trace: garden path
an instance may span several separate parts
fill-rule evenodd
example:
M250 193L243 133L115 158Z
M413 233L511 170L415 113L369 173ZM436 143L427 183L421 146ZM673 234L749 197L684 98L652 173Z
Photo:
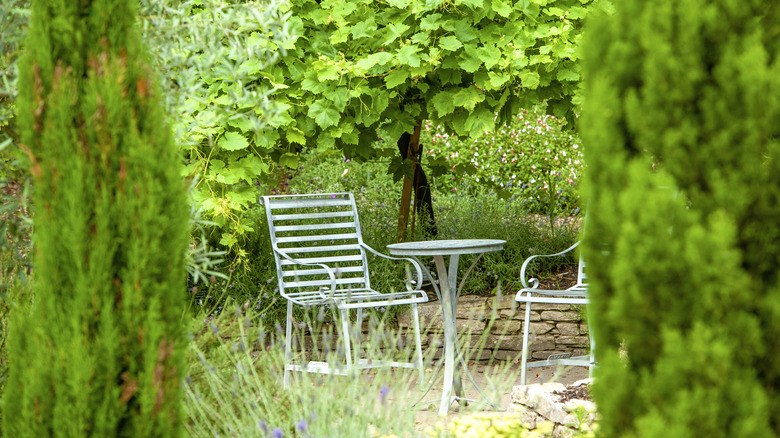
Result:
M470 369L477 383L487 395L497 401L499 409L506 410L510 405L510 395L514 386L520 385L520 373L519 364L506 362L495 365L488 365L482 364L470 365ZM438 402L426 403L427 407L416 412L415 419L415 428L421 436L426 436L425 431L435 427L438 423L449 424L453 419L482 411L493 411L490 407L481 403L472 403L467 406L460 406L453 404L447 416L442 417L438 415ZM529 383L541 383L553 381L567 385L588 377L588 369L583 367L574 367L558 370L553 366L536 368L530 371ZM407 393L400 399L411 402L419 398L420 394L417 378L410 376L410 385ZM478 392L464 376L464 388L467 398L480 399ZM436 382L425 400L435 399L440 396L442 388L442 382ZM426 378L433 378L433 371L426 372ZM511 411L506 415L513 415Z

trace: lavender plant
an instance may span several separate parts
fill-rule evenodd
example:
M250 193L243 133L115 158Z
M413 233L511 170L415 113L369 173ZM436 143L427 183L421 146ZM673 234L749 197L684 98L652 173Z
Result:
M412 371L402 371L408 375L402 376L387 369L379 369L376 374L354 374L347 377L317 374L295 374L288 389L281 389L284 358L283 343L278 342L278 332L266 332L256 321L261 311L249 306L225 304L226 311L211 319L194 318L192 327L193 341L189 356L191 374L186 380L186 395L185 408L188 418L188 431L191 436L309 437L316 436L362 437L369 436L412 436L414 432L414 415L405 396L414 379ZM375 326L370 339L389 339L397 344L398 336L380 324ZM328 352L327 344L315 344L315 348L331 361L336 361L339 352L334 348ZM365 342L362 347L375 357L390 358L376 346ZM298 336L305 335L307 327L318 324L316 319L307 319L296 331Z

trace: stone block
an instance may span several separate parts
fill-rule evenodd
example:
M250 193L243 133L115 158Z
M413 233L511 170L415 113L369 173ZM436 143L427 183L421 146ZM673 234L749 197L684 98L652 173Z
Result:
M559 322L556 327L561 335L566 336L578 336L580 333L579 328L579 324L575 323Z
M485 322L473 319L462 319L458 318L460 319L456 319L456 326L458 334L480 334L485 331L486 326Z
M573 345L577 345L579 344L574 336L560 336L556 338L556 345L564 345L568 346Z
M538 335L546 334L550 332L556 325L549 323L545 322L541 322L533 323L529 323L530 333Z
M427 303L418 304L418 310L421 328L423 331L442 326L442 316L440 306L438 302L429 302ZM410 309L398 315L398 321L399 327L406 328L413 327L412 316L412 310Z
M547 360L550 355L557 354L567 353L570 351L562 350L558 350L551 349L547 350L542 350L536 351L532 350L530 355L532 359L537 360Z
M444 345L443 336L442 334L430 334L430 335L423 337L423 344L436 348L442 347Z
M589 348L590 344L590 338L587 336L578 336L574 338L579 344L588 346Z
M493 355L494 359L504 361L512 361L516 362L521 360L521 350L501 350L496 350Z
M562 311L550 310L552 311L541 311L541 319L544 321L580 321L580 316L577 312L571 311L564 312Z
M545 303L540 303L532 305L532 309L537 309L541 311L549 310L566 311L572 311L574 308L574 306L570 304Z
M491 335L487 340L485 347L493 349L497 348L500 349L520 351L522 350L522 336L509 336Z
M518 403L533 409L538 414L547 419L556 423L563 423L566 419L566 413L560 403L556 403L552 392L562 392L566 390L565 386L556 382L548 382L541 384L534 384L514 387L510 396L510 400L514 403Z
M516 311L519 303L515 299L515 292L510 294L495 296L488 299L487 304L490 309L499 310L509 310L513 312Z
M541 315L539 310L535 310L533 308L530 314L530 321L534 322L539 321L541 321ZM522 321L524 321L525 316L525 312L524 309L518 309L518 313L517 311L512 317L512 319Z
M521 333L523 322L518 320L507 320L501 319L496 321L495 320L491 329L491 333L500 334L516 334Z
M490 298L475 296L463 296L459 298L456 308L456 318L475 318L479 320L484 320L485 317L490 315L490 309L488 305Z
M529 348L530 351L551 350L555 348L555 338L550 335L541 335L543 336L538 336L530 343Z
M493 352L489 349L480 349L464 348L462 350L466 363L471 363L475 361L484 361L489 360L493 358ZM475 370L471 368L470 372L475 372Z

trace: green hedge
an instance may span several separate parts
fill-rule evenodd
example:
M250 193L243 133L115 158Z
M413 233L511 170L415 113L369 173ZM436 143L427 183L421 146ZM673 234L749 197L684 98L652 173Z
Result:
M628 0L616 3L616 14L590 22L584 51L585 103L580 125L588 163L587 176L589 217L585 251L592 285L591 311L599 365L593 392L601 417L598 435L606 437L654 436L673 437L767 437L780 435L780 179L780 37L780 3L757 1Z
M179 436L183 430L182 385L186 371L184 353L187 343L181 319L184 308L185 252L187 247L189 222L180 167L160 99L135 28L135 2L127 0L69 2L34 0L25 57L20 61L18 112L19 133L30 157L29 169L35 181L35 258L34 301L31 308L15 308L8 338L9 376L3 399L3 431L6 436Z

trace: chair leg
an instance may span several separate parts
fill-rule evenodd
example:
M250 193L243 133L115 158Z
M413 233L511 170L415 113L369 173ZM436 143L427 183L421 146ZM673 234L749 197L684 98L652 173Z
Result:
M526 386L527 370L527 365L529 349L529 345L528 340L529 340L530 322L530 311L531 303L526 301L525 315L523 329L522 357L521 360L521 384Z
M291 358L292 354L291 350L292 338L292 309L293 303L288 300L287 307L286 325L285 334L285 359L283 383L283 387L286 388L289 386L290 372Z
M592 378L596 362L595 355L596 344L590 328L589 326L590 353L589 364L589 377Z
M347 309L340 309L341 316L342 322L342 337L344 344L345 350L346 364L347 372L352 368L352 362L350 341L349 324L349 315Z
M425 389L424 388L424 379L425 381L421 345L421 338L420 327L417 303L413 303L412 306L413 324L415 339L415 348L416 364L419 371L419 385L421 390Z

